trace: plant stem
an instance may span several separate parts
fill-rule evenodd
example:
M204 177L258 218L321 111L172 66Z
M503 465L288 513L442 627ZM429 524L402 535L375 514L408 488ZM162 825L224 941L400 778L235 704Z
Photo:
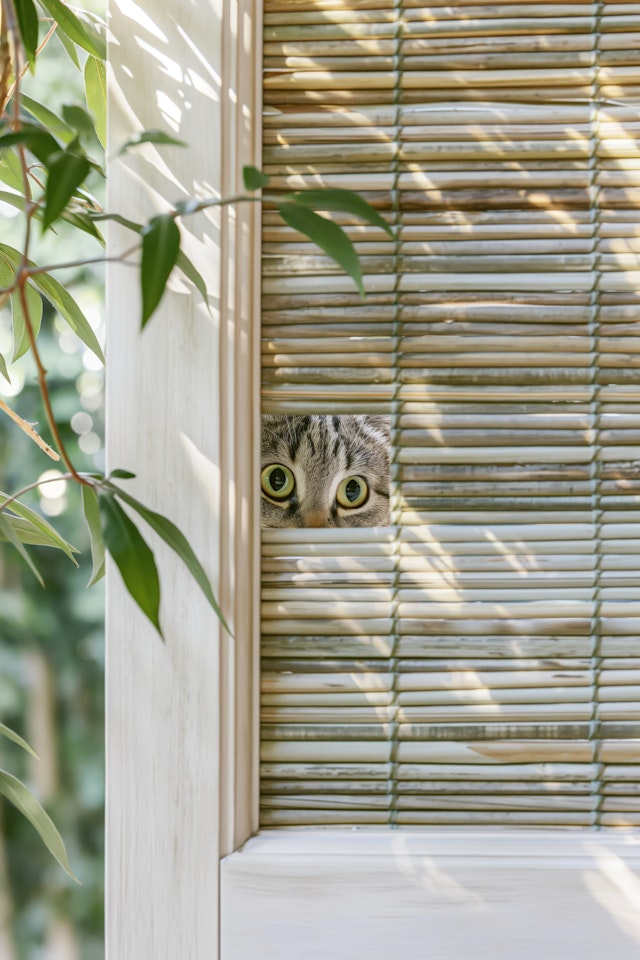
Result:
M0 398L0 410L4 411L30 438L34 440L39 447L52 459L58 461L60 458L58 454L42 439L33 426L21 417Z
M126 258L136 251L139 247L139 243L135 248L130 248L121 255L109 257L103 256L84 259L39 267L35 266L30 266L25 270L29 277L44 273L49 273L59 270L75 268L84 266L88 264L120 263L126 266L140 266L137 264L128 262ZM10 292L14 288L8 288Z
M23 487L14 494L7 498L0 506L0 514L8 508L12 502L16 501L26 493L40 486L48 483L57 482L61 480L69 480L73 479L72 474L69 473L57 475L48 479L35 481Z
M28 277L28 271L21 269L18 276L18 288L27 334L37 370L38 382L48 424L61 457L72 477L78 484L91 486L92 484L78 474L67 452L61 437L59 429L53 413L46 377L47 372L42 363L37 346L29 311L25 288Z
M11 503L17 500L25 494L38 487L63 480L67 481L76 479L73 473L69 473L56 475L43 480L37 480L21 488L14 494L8 497L4 502L0 504L0 514L10 507ZM85 480L86 485L102 488L105 486L105 478L87 474L86 477L82 474L77 474Z
M18 149L23 181L25 201L25 237L21 264L16 276L16 283L31 351L37 368L38 382L48 424L61 458L75 481L81 485L90 485L88 481L82 478L77 472L65 448L52 408L46 377L46 372L38 350L26 294L26 284L29 277L28 255L31 233L31 224L36 208L32 201L27 161L23 144L19 144ZM14 122L17 129L21 126L20 111L21 48L17 40L15 46L16 54L14 96ZM14 27L14 37L19 38L18 29ZM50 30L47 39L52 34Z
M28 64L24 64L16 74L16 78L7 92L5 103L8 103L17 87L19 82L29 69ZM47 44L57 29L57 23L54 21L43 39L36 49L36 56L38 56ZM13 34L15 38L19 35L14 25ZM5 107L1 103L0 107Z

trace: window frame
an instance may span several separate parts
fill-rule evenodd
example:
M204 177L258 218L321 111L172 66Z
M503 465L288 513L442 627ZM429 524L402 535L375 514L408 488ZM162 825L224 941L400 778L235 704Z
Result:
M127 488L146 505L170 517L186 535L206 569L235 636L228 636L184 565L147 529L142 531L155 553L161 577L163 641L135 606L112 563L108 563L106 605L106 955L109 960L196 960L219 957L219 860L257 830L259 524L254 502L254 468L257 458L259 323L258 204L244 203L179 220L184 249L204 279L209 293L208 307L194 289L175 274L155 316L141 334L138 321L140 298L138 272L113 263L107 269L107 468L126 467L137 475ZM196 0L192 3L119 0L111 5L108 75L108 208L141 223L188 195L232 197L243 193L242 164L259 164L261 65L255 40L261 28L261 5L250 0ZM146 145L119 156L119 146L140 130L161 128L187 141L190 149ZM117 224L108 225L107 256L116 257L131 245L131 234Z
M224 611L233 622L235 637L229 638L180 563L150 537L160 563L163 591L164 644L135 608L110 564L107 597L107 960L238 960L327 956L383 958L400 942L405 956L424 956L426 941L440 956L456 956L465 930L476 957L511 958L517 941L519 958L536 957L569 937L585 957L600 957L603 932L621 960L637 956L640 925L633 911L640 887L640 831L391 830L258 830L259 504L254 492L259 435L259 238L257 205L251 204L189 230L187 249L212 291L211 313L182 287L168 293L150 327L141 337L130 313L139 298L135 273L116 266L108 272L108 454L110 467L127 467L138 473L133 492L148 505L169 515L188 535L211 576ZM112 4L109 95L109 208L146 218L176 199L177 184L208 183L224 197L241 191L241 163L260 163L260 0L168 1L161 10L153 0ZM167 53L188 74L214 85L214 96L195 90L184 132L191 150L161 153L164 169L152 172L158 153L151 145L118 159L115 148L139 128L166 127L165 105L172 78L162 68ZM116 224L109 232L109 252L117 254L130 239ZM165 99L149 97L150 83ZM199 39L190 49L184 38Z
M640 940L640 921L635 904L640 882L640 837L637 831L452 829L392 830L385 828L334 830L288 828L262 832L222 862L222 925L221 960L299 960L352 959L384 960L397 955L409 958L474 956L482 960L537 960L544 955L559 960L569 954L595 960L612 950L620 960L635 960Z

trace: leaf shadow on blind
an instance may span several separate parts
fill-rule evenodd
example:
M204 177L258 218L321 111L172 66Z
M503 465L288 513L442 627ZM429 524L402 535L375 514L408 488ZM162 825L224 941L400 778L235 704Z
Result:
M604 3L456 5L389 2L268 0L265 7L264 167L276 189L333 186L356 188L389 219L397 239L343 218L362 259L367 297L363 302L333 264L265 209L263 223L262 408L268 412L392 413L394 526L366 531L263 531L262 824L305 824L619 826L640 824L640 519L640 324L640 142L640 17L634 8Z

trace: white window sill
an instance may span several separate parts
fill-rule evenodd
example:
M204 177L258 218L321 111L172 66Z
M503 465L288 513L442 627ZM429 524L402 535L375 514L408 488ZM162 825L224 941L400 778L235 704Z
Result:
M440 958L450 960L471 956L476 960L553 960L562 958L636 960L640 955L640 830L586 831L438 829L414 831L288 829L262 832L222 861L221 890L222 960L372 960Z

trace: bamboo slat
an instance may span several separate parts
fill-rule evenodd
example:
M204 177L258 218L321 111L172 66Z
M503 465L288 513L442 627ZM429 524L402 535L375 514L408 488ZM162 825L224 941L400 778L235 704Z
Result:
M407 37L431 36L478 37L488 37L543 34L581 33L592 33L596 26L595 18L586 16L559 16L548 17L541 21L535 17L535 6L531 5L526 15L511 19L504 18L470 19L430 21L426 24L421 18L405 24L403 34Z
M440 705L403 707L399 712L400 720L411 725L415 723L446 724L462 727L470 721L484 721L485 730L492 730L496 724L522 723L528 721L538 723L553 723L556 718L561 721L589 721L591 716L591 704L584 702L556 704L502 704L494 706L490 704L447 706ZM262 721L266 725L278 721L291 723L292 729L311 720L320 725L345 722L353 724L372 722L389 722L395 720L396 710L390 706L375 706L367 704L360 706L300 706L266 705L261 712ZM630 704L622 705L628 709L616 710L617 704L602 706L611 708L607 714L608 719L622 719L639 714L637 705L633 711Z
M455 826L462 825L487 826L517 826L578 827L592 826L596 820L592 812L578 813L558 812L550 813L538 810L530 813L507 811L498 813L492 812L465 811L461 813L448 811L433 811L429 813L411 812L399 812L397 816L398 824L402 826L423 825ZM606 814L602 819L604 824Z
M341 824L583 826L640 824L640 333L640 115L640 12L636 4L497 3L403 0L265 0L264 166L276 191L326 186L358 189L384 215L395 236L337 214L362 259L366 301L328 258L265 206L262 342L263 409L283 413L393 413L393 528L262 531L262 822L266 825Z
M397 803L399 814L405 821L422 823L431 822L430 817L433 813L442 823L448 812L461 814L468 811L471 816L479 818L483 815L497 818L502 814L506 814L511 822L527 823L525 810L536 814L546 814L551 818L556 812L563 817L562 822L570 822L566 818L571 817L571 823L588 823L594 800L588 796L561 796L546 795L542 793L534 796L497 796L489 797L481 795L448 797L425 797L399 796ZM586 813L585 817L579 818L579 811ZM618 809L627 809L625 805L621 803ZM489 822L483 819L479 822Z
M405 781L432 782L437 786L441 783L461 783L463 792L477 782L481 788L505 783L544 782L547 776L552 783L573 784L587 783L593 779L596 772L595 763L552 763L547 766L538 763L489 765L459 764L452 763L446 765L405 763L398 772L398 785ZM303 782L324 775L340 780L345 778L366 783L377 780L388 780L391 773L391 763L352 763L338 762L328 769L311 762L296 763L263 761L261 765L261 774L265 779L290 778ZM613 779L619 769L621 778L633 779L628 766L618 765L614 768L603 766L603 779ZM640 778L636 769L635 779Z
M539 63L539 69L564 67L568 68L591 67L595 61L595 53L587 48L583 37L574 39L582 39L582 43L569 43L557 44L554 53L526 42L522 50L514 51L512 43L506 44L506 52L496 51L496 43L492 44L491 52L473 53L455 50L449 54L439 53L427 41L426 48L420 46L421 40L407 41L403 46L404 64L406 69L420 71L431 70L436 67L444 70L481 69L501 68L505 70L535 68Z
M423 693L434 692L434 696L444 695L445 691L460 691L470 690L472 696L490 689L494 691L535 689L540 696L545 685L554 688L561 678L563 687L579 686L592 687L595 681L588 670L570 670L563 668L544 670L527 669L526 663L521 669L511 672L507 670L495 670L485 674L477 669L461 669L455 673L419 672L407 671L406 675L395 677L395 688L401 692L413 691ZM263 689L265 693L284 692L322 692L331 680L335 687L350 691L354 686L351 674L328 671L329 677L324 673L298 673L293 677L285 672L273 675L267 674L263 677ZM373 691L389 688L393 678L386 672L383 664L378 665L375 673L375 662L367 674L367 681ZM350 665L340 663L341 669L346 670Z
M583 658L589 655L591 645L582 638L557 635L545 637L521 634L516 638L504 635L485 634L479 640L478 635L440 636L436 633L428 637L422 636L402 635L396 640L387 636L331 637L318 637L311 634L286 636L276 635L265 639L262 649L263 659L267 669L269 659L314 659L330 656L334 658L360 658L375 657L390 658L393 650L402 658L442 659L445 665L460 658L474 659L479 657L491 662L514 658L537 659L549 657ZM618 659L627 654L632 658L637 637L611 637L605 636L600 639L603 655Z

